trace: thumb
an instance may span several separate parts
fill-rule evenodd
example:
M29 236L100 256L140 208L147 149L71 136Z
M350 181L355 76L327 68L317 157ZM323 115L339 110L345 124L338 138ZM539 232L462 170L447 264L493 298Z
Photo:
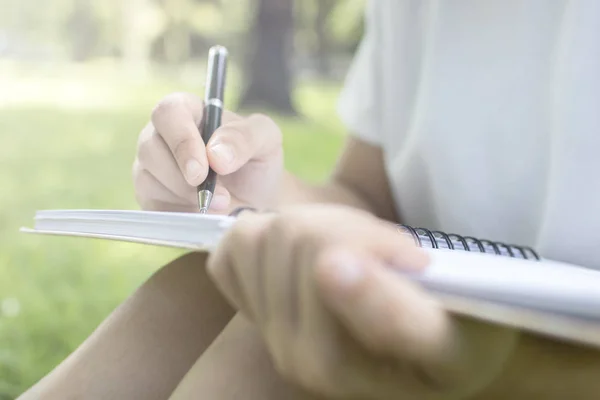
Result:
M237 171L251 160L266 161L275 155L280 155L282 148L282 135L278 127L273 120L261 114L254 114L247 118L235 120L222 125L212 136L207 147L207 152L210 165L219 175L227 175Z
M326 305L330 310L359 342L368 349L380 355L424 363L438 359L449 346L448 339L452 336L449 318L441 307L421 289L390 268L385 267L373 258L343 249L334 249L324 254L317 265L315 270L318 289Z

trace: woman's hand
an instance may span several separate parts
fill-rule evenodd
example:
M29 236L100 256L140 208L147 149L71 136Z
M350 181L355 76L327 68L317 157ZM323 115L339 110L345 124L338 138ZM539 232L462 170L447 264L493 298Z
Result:
M208 261L209 272L224 295L260 329L278 371L288 380L317 394L340 399L428 399L460 398L481 391L499 374L516 341L517 334L513 331L451 317L429 296L399 271L416 271L427 266L428 257L394 227L366 213L343 207L318 205L297 207L274 214L244 213Z
M198 127L202 118L203 104L201 99L190 94L178 93L165 97L153 110L151 120L140 134L136 158L133 167L134 183L137 201L144 210L198 212L197 186L203 182L208 172L209 165L218 173L219 179L211 205L211 213L226 213L236 206L245 205L261 208L271 207L277 196L283 169L282 135L276 124L266 116L255 114L245 118L228 111L224 112L222 124L205 147Z

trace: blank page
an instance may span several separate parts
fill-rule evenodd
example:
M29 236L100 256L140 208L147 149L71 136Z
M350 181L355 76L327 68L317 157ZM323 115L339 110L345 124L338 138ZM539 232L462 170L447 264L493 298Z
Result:
M178 243L191 248L215 246L236 218L226 216L161 212L109 210L49 210L36 212L34 232L43 233L93 237L106 239L127 240L152 244L159 244Z

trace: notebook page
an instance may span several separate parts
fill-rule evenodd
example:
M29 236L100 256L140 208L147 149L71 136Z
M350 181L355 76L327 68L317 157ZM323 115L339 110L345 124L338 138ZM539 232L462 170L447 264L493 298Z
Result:
M165 245L171 243L185 246L189 248L195 248L215 245L236 219L226 216L196 214L192 213L179 213L115 210L47 210L37 212L35 218L35 226L33 232L47 234L92 237L104 239L123 240L154 244L161 243Z
M220 224L227 221L231 222L236 219L226 216L194 213L172 212L145 211L137 210L104 210L94 209L90 210L82 209L74 210L42 210L35 213L35 221L66 221L70 220L89 221L119 221L133 223L145 222L158 224L162 223L171 224L179 224L199 226L206 226L213 223Z
M168 240L151 239L145 238L126 236L122 236L111 234L85 233L80 232L64 231L40 230L22 227L19 231L23 233L57 236L77 237L98 239L122 242L126 242L142 244L156 246L174 248L191 250L196 251L205 251L210 252L214 250L217 245L213 243L208 243L198 244L187 242L180 242Z
M429 249L432 264L421 273L409 275L425 287L439 292L472 297L584 318L600 319L600 271L593 270L568 264L545 260L541 261L531 261L487 254L473 253L453 250Z

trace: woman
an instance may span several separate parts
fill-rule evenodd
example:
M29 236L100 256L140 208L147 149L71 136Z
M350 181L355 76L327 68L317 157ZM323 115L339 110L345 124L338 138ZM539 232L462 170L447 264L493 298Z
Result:
M112 314L76 352L21 398L266 399L345 398L386 399L594 398L599 389L600 358L596 352L497 327L449 316L426 294L398 276L394 269L427 268L427 257L397 234L388 222L398 222L532 246L547 257L600 268L596 231L600 229L600 191L595 174L600 168L597 150L600 146L600 3L585 1L488 1L378 0L369 4L366 34L350 72L340 102L340 115L352 134L327 185L309 186L284 171L281 133L267 116L240 117L231 112L205 149L196 127L201 117L202 101L188 94L174 94L161 101L141 135L134 170L136 191L141 207L151 210L196 211L195 186L204 180L209 163L221 176L212 212L224 214L241 205L263 210L277 208L279 213L246 212L212 256L189 255L163 268Z

